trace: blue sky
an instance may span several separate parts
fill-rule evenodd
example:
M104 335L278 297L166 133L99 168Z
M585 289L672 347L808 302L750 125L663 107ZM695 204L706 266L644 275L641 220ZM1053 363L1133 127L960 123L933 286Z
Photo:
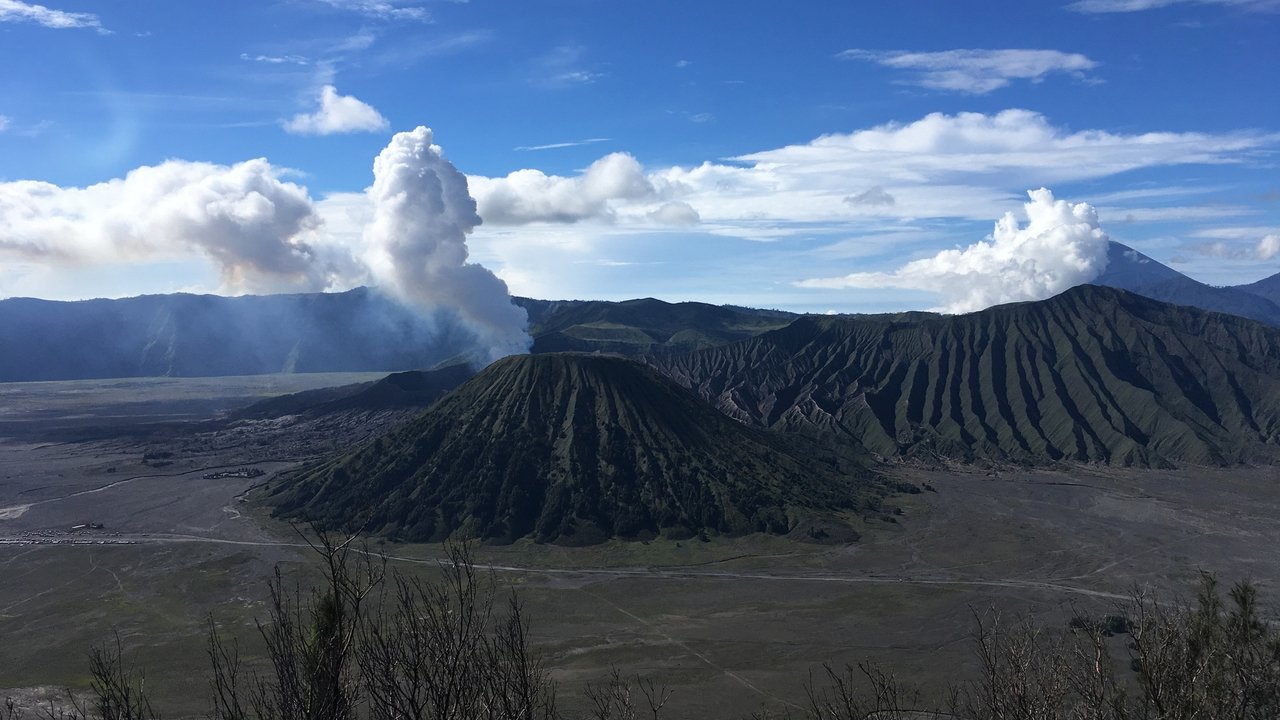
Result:
M0 277L0 294L71 298L185 290L229 293L340 289L381 277L367 245L373 160L398 132L428 126L446 158L467 177L483 222L467 239L472 259L494 271L518 295L613 299L648 296L819 311L863 311L939 307L956 310L1051 292L1095 274L1099 238L1119 240L1208 283L1235 284L1280 272L1280 50L1280 4L1271 0L1105 0L1018 2L729 2L302 0L151 1L0 0ZM1019 227L1002 235L992 225L1010 211ZM1045 186L1053 197L1026 195Z

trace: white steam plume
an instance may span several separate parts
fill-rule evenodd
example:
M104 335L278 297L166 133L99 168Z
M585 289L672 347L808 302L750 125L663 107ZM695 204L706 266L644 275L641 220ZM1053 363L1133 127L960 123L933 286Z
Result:
M971 312L1001 303L1042 299L1096 278L1106 267L1109 238L1099 225L1096 212L1088 203L1071 204L1055 199L1048 189L1028 191L1030 199L1024 206L1029 223L1022 228L1011 211L998 220L991 236L966 248L945 250L932 257L913 261L891 272L854 273L843 277L805 280L797 284L804 287L839 288L869 288L892 287L939 292L945 302L938 310L951 313Z
M133 260L158 260L188 257L194 252L209 258L219 268L226 291L323 291L341 280L358 280L362 272L346 248L324 243L316 232L321 223L305 187L280 180L280 171L261 158L228 166L175 160L135 169L122 178L80 188L65 188L39 181L0 182L0 256L55 265Z
M374 184L366 191L373 207L373 218L363 231L363 241L372 251L371 264L376 275L405 300L428 310L454 312L476 335L488 362L510 354L527 352L531 343L525 310L513 304L505 283L484 267L469 263L466 237L481 221L464 175L442 156L441 147L432 144L432 130L421 126L410 132L397 133L373 162Z

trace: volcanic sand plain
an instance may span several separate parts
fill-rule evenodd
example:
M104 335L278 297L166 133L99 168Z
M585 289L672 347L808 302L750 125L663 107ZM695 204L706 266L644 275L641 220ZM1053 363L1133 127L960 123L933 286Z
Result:
M529 544L477 548L476 557L502 587L517 587L533 622L532 636L561 687L562 705L573 711L584 683L602 679L613 666L671 686L671 717L738 717L764 707L782 709L804 702L803 684L822 663L881 662L901 677L936 684L966 673L975 614L994 608L1059 628L1078 612L1107 612L1136 589L1153 589L1168 597L1188 597L1201 571L1258 584L1269 619L1280 606L1280 474L1275 467L1191 468L1143 470L1080 466L1049 469L889 468L891 474L931 490L889 500L902 511L860 520L861 541L838 547L763 536L611 543L581 549ZM316 578L304 540L253 500L252 488L322 452L344 447L363 434L353 425L290 428L287 421L248 422L230 428L197 422L227 409L282 392L365 381L377 376L344 374L186 380L169 379L0 385L0 529L0 693L32 697L34 688L85 686L88 648L118 635L129 659L144 668L157 705L167 717L201 716L209 707L204 646L209 619L239 638L246 656L260 652L253 621L266 615L267 579L275 566L305 586ZM373 543L368 547L403 573L433 573L439 546Z

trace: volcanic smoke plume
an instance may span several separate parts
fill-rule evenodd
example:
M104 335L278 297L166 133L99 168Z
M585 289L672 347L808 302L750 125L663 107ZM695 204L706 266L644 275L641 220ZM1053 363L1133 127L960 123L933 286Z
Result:
M507 355L527 352L532 342L526 331L528 313L513 304L505 283L486 268L468 262L467 235L481 223L474 200L469 194L466 177L444 158L440 147L432 143L432 130L419 126L414 131L398 133L374 161L374 184L367 190L374 216L363 232L363 242L369 248L372 269L383 285L406 302L438 315L453 316L476 336L479 356L474 361L486 363Z

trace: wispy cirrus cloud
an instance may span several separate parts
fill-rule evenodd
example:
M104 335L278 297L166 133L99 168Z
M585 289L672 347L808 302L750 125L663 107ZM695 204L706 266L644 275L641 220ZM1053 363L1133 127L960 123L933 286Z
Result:
M99 34L110 34L109 30L104 27L97 15L91 13L62 11L37 4L28 3L21 0L0 0L0 22L30 22L52 29L73 29L80 28L96 30Z
M533 80L536 84L558 88L591 84L605 77L608 74L588 67L582 62L587 51L585 47L578 45L560 45L533 62L535 73Z
M911 73L908 82L926 88L976 94L984 94L1007 86L1017 80L1040 82L1050 74L1061 73L1080 79L1086 79L1086 72L1097 67L1098 63L1082 54L1040 49L960 49L932 52L888 51L850 49L836 54L837 59L872 62L882 66Z
M551 143L538 145L524 146L517 146L512 149L515 151L540 151L576 147L610 141L610 138L588 138L582 140Z
M1231 260L1255 260L1266 261L1280 256L1280 234L1268 234L1254 242L1244 243L1232 243L1221 240L1217 241L1196 243L1186 247L1185 249L1203 256Z
M1226 259L1267 261L1280 256L1280 227L1268 226L1225 226L1227 227L1206 228L1193 232L1191 236L1205 240L1184 247L1192 252L1205 256Z
M309 58L299 55L251 55L247 53L241 53L239 57L244 61L250 61L276 65L290 64L295 65L305 66L310 64Z
M391 0L316 0L334 8L358 13L367 17L383 20L406 20L422 22L428 22L432 20L430 14L424 7Z
M1209 204L1207 205L1148 207L1130 207L1126 208L1106 207L1101 210L1114 222L1135 223L1162 223L1196 221L1238 217L1250 214L1254 211L1246 206L1226 204Z
M1280 10L1280 1L1276 0L1078 0L1065 6L1070 10L1086 14L1104 14L1137 12L1177 5L1213 5L1234 7L1249 10Z

